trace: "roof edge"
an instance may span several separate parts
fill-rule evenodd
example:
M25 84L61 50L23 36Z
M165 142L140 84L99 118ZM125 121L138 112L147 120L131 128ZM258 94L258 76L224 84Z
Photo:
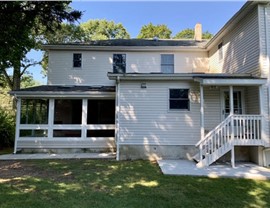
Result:
M270 2L264 1L247 1L240 9L240 10L233 15L227 22L216 34L210 41L206 43L205 48L208 50L224 35L226 34L229 29L230 29L249 12L257 5L260 4L265 4Z

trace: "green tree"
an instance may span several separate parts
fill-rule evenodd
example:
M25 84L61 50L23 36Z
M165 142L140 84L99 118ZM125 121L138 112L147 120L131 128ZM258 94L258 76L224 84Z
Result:
M167 26L163 24L159 25L154 25L151 23L150 23L147 25L142 26L142 27L138 36L137 37L141 39L146 38L154 38L156 37L162 39L170 39L171 37L172 32Z
M185 29L177 33L174 37L174 39L194 39L194 29L186 28L188 29ZM207 31L205 32L203 32L202 37L202 39L211 39L213 36L214 35Z
M73 22L80 18L82 13L72 9L68 6L71 1L52 2L46 1L12 1L7 2L1 2L0 7L0 50L0 70L4 77L10 89L15 90L20 89L20 79L30 66L41 63L26 59L26 54L32 49L37 48L37 36L42 37L41 33L45 30L48 32L54 33L56 29L61 27L61 24L64 20ZM12 77L7 73L7 69L12 68Z
M84 23L80 24L80 26L84 33L83 36L83 41L88 42L86 41L96 40L115 39L126 39L131 38L129 34L122 24L123 23L115 23L114 21L110 21L103 19L99 20L90 20Z

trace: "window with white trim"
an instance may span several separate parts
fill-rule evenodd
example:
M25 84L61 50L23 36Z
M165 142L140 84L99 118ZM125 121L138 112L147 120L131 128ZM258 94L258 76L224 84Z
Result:
M113 72L116 73L125 73L126 71L126 54L113 54Z
M161 72L164 73L174 73L174 54L161 54Z
M73 56L73 67L76 68L81 68L82 64L82 54L80 53L74 53Z
M169 89L169 109L172 110L190 110L189 90L190 89Z

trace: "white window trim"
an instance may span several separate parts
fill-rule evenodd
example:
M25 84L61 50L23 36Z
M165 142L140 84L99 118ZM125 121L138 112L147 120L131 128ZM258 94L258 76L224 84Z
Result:
M161 53L160 56L160 72L166 74L174 74L175 72L175 54L171 53ZM162 57L161 59L162 55L173 55L173 72L171 73L164 73L162 70Z
M182 88L176 87L172 87L174 88L168 88L167 99L167 106L168 112L191 112L191 105L190 92L190 88L186 87L180 87ZM173 89L187 89L188 91L188 99L189 103L188 105L188 109L170 109L170 90Z
M83 67L83 54L79 52L76 52L72 53L72 69L75 70L81 70ZM74 67L74 54L81 54L81 66L79 67Z

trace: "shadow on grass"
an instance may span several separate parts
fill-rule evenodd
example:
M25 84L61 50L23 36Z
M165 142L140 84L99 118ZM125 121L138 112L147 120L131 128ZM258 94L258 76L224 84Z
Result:
M270 207L270 181L260 181L240 179L231 179L227 178L219 179L213 179L198 177L191 177L165 176L161 174L157 164L146 161L125 161L117 162L113 161L91 160L43 160L41 161L27 161L21 162L12 168L2 168L0 175L0 199L1 207L67 207Z

